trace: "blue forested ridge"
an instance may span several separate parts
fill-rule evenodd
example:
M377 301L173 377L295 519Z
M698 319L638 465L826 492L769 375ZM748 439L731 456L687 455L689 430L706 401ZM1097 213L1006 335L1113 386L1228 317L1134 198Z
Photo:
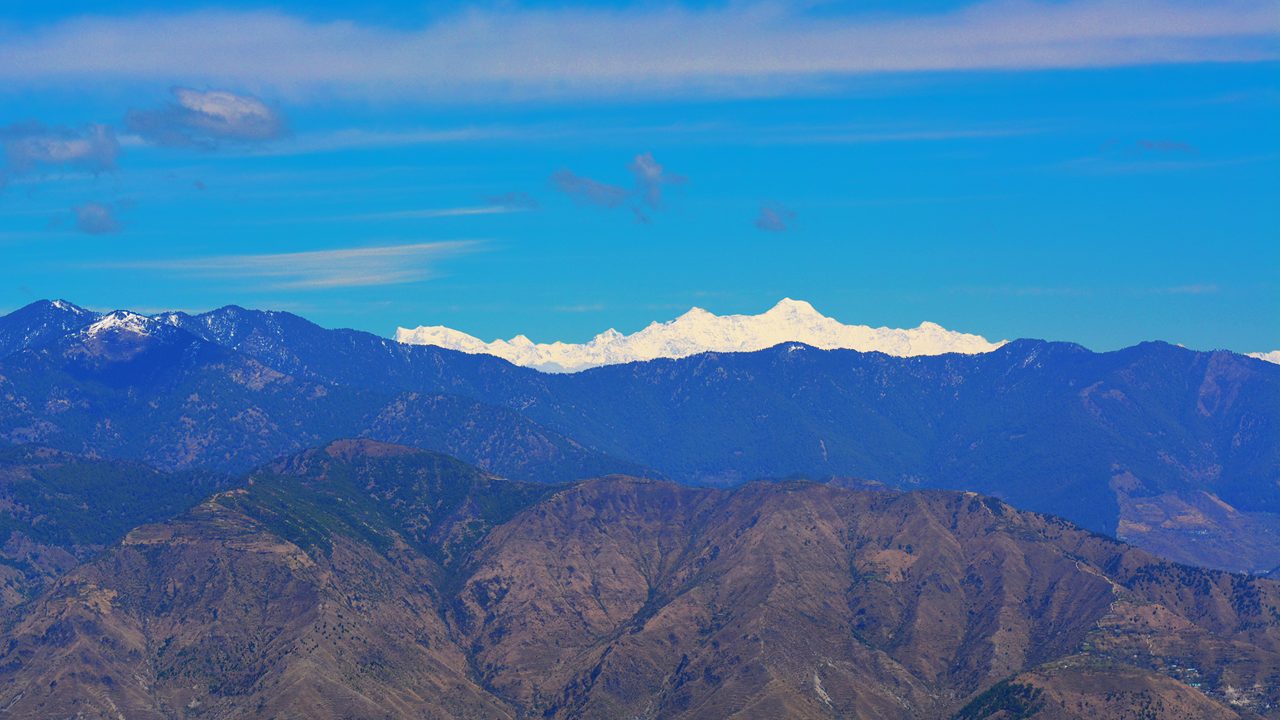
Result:
M612 472L661 476L693 484L733 484L758 477L858 477L896 485L971 489L1000 496L1021 507L1059 514L1092 529L1115 533L1119 515L1115 478L1126 477L1128 496L1205 491L1244 511L1280 512L1280 440L1274 409L1280 406L1280 367L1229 352L1198 352L1155 341L1101 354L1070 343L1018 339L990 353L906 358L788 344L752 353L708 353L687 358L608 366L573 374L545 374L498 359L427 346L409 346L360 331L324 329L296 315L228 306L202 315L154 315L154 333L90 338L82 329L97 317L65 303L43 303L0 318L0 337L32 338L0 360L3 391L14 399L0 413L0 436L12 443L36 442L71 450L144 460L166 468L206 467L240 472L282 454L339 437L366 436L448 452L518 480L560 481Z

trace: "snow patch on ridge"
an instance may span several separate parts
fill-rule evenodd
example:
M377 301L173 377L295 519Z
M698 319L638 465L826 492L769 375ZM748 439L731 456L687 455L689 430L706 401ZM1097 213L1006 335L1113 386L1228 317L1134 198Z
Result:
M432 345L474 354L496 355L513 363L549 372L574 372L600 366L664 358L679 358L706 352L752 352L787 342L798 342L822 349L851 349L865 352L876 351L902 357L955 353L974 354L992 351L1006 342L990 342L981 336L951 331L929 321L911 329L875 328L861 325L847 325L819 313L810 303L786 298L762 315L717 315L697 307L666 323L656 322L629 336L610 328L583 345L560 342L538 344L523 335L487 343L469 334L442 326L421 326L415 329L397 328L396 341L409 344Z
M78 316L92 315L92 312L61 299L56 299L49 302L49 306L57 310Z
M92 337L109 332L122 332L144 336L148 336L157 321L142 315L128 311L118 310L103 316L84 330L85 335Z

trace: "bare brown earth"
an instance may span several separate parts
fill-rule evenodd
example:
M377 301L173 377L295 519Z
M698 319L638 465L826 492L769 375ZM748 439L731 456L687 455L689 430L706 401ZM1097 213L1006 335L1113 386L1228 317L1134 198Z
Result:
M123 542L65 576L6 628L0 652L0 717L167 718L1091 718L1197 718L1280 717L1280 583L1176 565L1050 517L1020 511L972 493L858 490L808 483L754 483L729 491L618 477L548 488L501 481L443 456L369 442L347 442L299 455L254 475L249 487L216 495L179 519L134 529Z

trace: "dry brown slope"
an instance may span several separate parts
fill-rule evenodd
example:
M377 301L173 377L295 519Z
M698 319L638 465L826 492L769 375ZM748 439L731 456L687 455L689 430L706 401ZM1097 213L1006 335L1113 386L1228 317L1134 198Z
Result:
M580 484L532 509L490 535L463 597L478 625L471 630L485 676L519 702L558 717L754 717L779 714L797 717L943 717L998 680L1086 647L1154 666L1167 658L1133 652L1163 641L1171 652L1223 662L1224 674L1254 681L1276 672L1276 587L1217 573L1178 569L1092 534L970 494L850 492L811 484L751 485L731 492L681 489L661 483L617 480ZM1182 627L1119 626L1117 617L1133 606L1182 619ZM1253 595L1255 606L1237 611L1231 604ZM1216 590L1183 587L1208 581Z
M892 718L1017 717L1001 687L1033 687L1045 701L1036 713L1073 703L1099 717L1152 711L1161 719L1201 706L1224 718L1254 711L1280 718L1280 584L1173 565L1056 520L967 493L855 491L808 483L755 483L733 490L700 489L626 478L607 478L554 490L499 481L444 457L371 442L344 442L297 456L255 476L249 488L216 496L179 520L137 529L119 546L64 578L6 632L0 651L0 717L208 717ZM1119 668L1108 676L1122 688L1090 690L1088 671L1097 666Z
M510 710L469 680L466 652L454 643L430 593L431 562L400 545L378 553L368 545L338 537L329 554L309 554L214 500L178 522L135 530L116 551L66 577L12 633L4 656L7 714L14 717L242 717L510 717ZM37 683L14 682L39 676Z

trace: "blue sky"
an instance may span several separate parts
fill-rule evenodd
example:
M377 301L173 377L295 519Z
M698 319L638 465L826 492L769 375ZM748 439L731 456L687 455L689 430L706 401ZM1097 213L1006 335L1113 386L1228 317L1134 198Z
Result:
M0 311L43 297L61 297L96 308L201 310L229 303L292 310L328 326L358 327L389 336L397 325L446 324L479 336L581 341L610 326L628 332L696 305L718 312L761 312L783 296L802 298L845 322L910 327L926 320L993 338L1048 337L1109 349L1148 339L1252 352L1280 345L1280 2L1089 2L889 3L572 4L558 3L423 4L377 0L350 5L69 2L9 3L0 12L0 249Z

